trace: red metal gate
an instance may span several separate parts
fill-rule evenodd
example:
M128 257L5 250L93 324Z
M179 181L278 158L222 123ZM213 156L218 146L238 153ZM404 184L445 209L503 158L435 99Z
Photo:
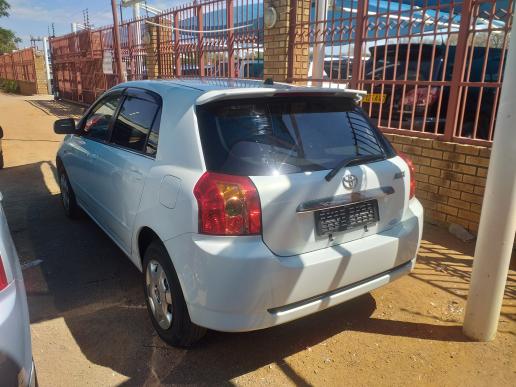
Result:
M208 0L193 4L184 5L155 16L125 22L120 25L122 59L126 80L184 77L232 77L261 78L261 73L250 71L255 64L263 70L263 54L261 16L263 3L252 0ZM63 98L86 103L91 103L104 91L118 82L119 78L113 65L106 73L106 66L113 57L113 27L109 26L95 30L89 30L50 39L55 88Z

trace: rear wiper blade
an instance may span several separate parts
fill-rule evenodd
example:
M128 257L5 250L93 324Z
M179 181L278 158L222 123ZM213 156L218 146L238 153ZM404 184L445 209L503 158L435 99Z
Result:
M343 168L350 165L361 163L385 159L385 155L380 155L375 155L358 156L346 159L345 159L338 163L325 177L326 180L329 181Z

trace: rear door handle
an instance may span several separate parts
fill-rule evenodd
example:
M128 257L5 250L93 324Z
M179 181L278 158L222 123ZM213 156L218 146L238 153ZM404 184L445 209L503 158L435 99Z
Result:
M98 155L94 153L90 153L89 156L90 158L94 160L98 159Z

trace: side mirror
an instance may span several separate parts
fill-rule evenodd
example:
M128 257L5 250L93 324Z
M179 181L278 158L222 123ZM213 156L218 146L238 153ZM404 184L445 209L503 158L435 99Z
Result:
M76 129L75 120L71 118L67 118L65 119L60 119L55 121L54 126L54 132L57 134L72 134L76 133Z

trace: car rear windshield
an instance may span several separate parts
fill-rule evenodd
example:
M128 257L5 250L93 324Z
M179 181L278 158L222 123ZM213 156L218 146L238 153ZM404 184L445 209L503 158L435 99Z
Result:
M211 171L239 175L266 175L285 174L332 169L345 159L363 155L375 155L389 157L393 155L392 148L371 124L360 108L349 98L338 97L300 96L287 98L275 97L247 100L228 100L197 106L197 113L199 128L207 169Z

